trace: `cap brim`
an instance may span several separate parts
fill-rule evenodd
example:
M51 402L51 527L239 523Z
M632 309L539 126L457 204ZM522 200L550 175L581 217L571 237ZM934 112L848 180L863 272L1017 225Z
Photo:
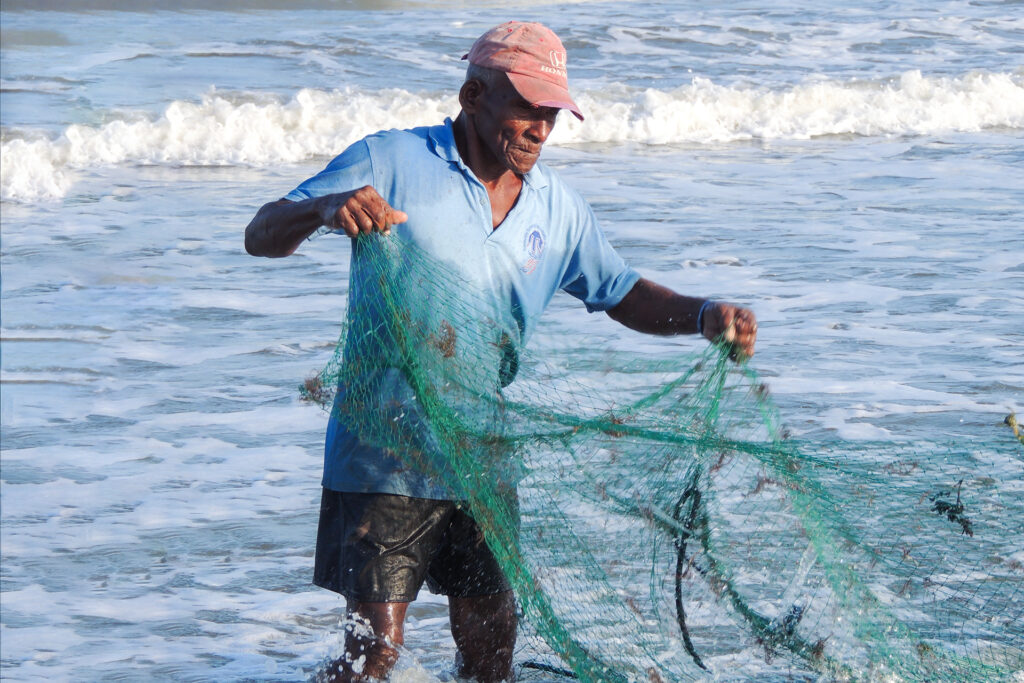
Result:
M571 111L580 121L584 120L584 116L569 94L568 90L544 80L508 71L507 76L517 91L522 97L535 106L552 107Z

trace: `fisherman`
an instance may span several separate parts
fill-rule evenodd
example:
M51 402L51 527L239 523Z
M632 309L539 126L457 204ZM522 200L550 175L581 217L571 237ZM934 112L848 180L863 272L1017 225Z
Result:
M414 243L432 256L478 274L481 267L514 299L506 303L524 325L536 319L559 288L632 330L659 335L696 334L731 345L738 356L753 355L757 326L752 311L726 303L681 295L642 277L622 260L604 237L588 204L538 159L562 109L584 119L568 90L565 49L553 31L537 23L507 22L484 33L470 49L457 118L432 127L380 132L358 141L282 199L262 206L246 229L245 247L252 256L287 257L322 226L353 238L375 231ZM516 606L511 587L470 517L436 481L403 465L391 452L363 443L333 414L327 430L322 498L313 582L347 597L348 613L368 623L373 634L347 632L344 656L329 666L329 679L348 681L385 679L397 660L407 608L423 585L448 596L452 634L457 647L459 676L487 683L510 680L517 625ZM358 251L353 249L353 291L359 278Z

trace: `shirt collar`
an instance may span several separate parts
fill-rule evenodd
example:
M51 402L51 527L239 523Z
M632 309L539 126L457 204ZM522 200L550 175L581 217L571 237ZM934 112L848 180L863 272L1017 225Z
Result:
M452 118L446 118L443 124L432 127L428 130L428 134L433 144L433 150L436 155L447 161L455 163L464 170L471 171L464 163L460 155L454 138ZM541 168L541 164L537 163L524 177L525 182L534 189L539 189L548 186L546 174Z

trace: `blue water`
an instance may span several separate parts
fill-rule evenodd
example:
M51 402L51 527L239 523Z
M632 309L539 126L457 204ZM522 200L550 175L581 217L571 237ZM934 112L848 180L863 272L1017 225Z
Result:
M505 2L473 10L443 2L305 3L164 11L143 2L66 3L5 3L2 15L0 118L2 129L2 395L0 661L9 680L301 680L338 647L342 600L310 585L324 414L300 402L295 386L329 356L345 307L348 250L342 240L317 239L283 262L252 259L242 249L241 231L259 204L281 196L353 140L383 127L425 125L456 113L463 55L479 32L511 16ZM640 272L685 293L730 299L753 307L762 321L755 367L769 382L785 422L799 435L845 438L991 440L1008 433L1002 418L1024 409L1024 8L1021 2L913 2L807 7L797 4L561 3L520 5L512 16L544 20L561 34L569 51L571 80L588 121L561 118L544 157L590 200L610 239ZM697 349L701 341L641 338L559 296L535 341L539 350L572 339L633 354ZM412 611L402 680L432 680L445 675L453 653L442 600L425 595ZM743 664L756 678L756 645L730 642L708 660Z

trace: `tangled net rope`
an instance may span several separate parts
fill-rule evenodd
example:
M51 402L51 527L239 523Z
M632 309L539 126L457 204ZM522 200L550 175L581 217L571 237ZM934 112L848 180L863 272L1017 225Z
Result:
M524 618L519 641L533 652L531 666L583 681L662 682L741 677L745 666L835 680L961 681L1014 679L1024 667L1024 447L1007 429L994 427L990 441L961 443L805 441L788 436L764 385L748 366L735 366L719 346L689 357L646 359L581 348L533 359L524 351L507 292L490 291L397 237L370 235L356 241L348 317L333 360L303 387L306 397L332 409L362 441L390 449L409 465L428 472L468 507L516 591Z

